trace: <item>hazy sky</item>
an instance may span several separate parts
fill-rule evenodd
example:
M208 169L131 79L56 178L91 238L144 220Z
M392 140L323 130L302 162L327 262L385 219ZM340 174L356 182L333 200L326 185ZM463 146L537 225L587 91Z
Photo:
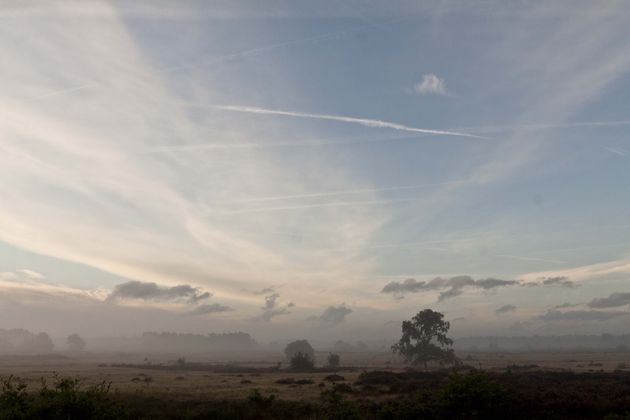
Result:
M623 1L421 1L330 0L82 2L6 1L0 7L0 294L1 328L24 327L59 334L130 334L149 329L198 332L243 330L262 340L295 336L363 339L394 336L401 320L428 306L447 313L457 335L627 332L630 264L630 3Z

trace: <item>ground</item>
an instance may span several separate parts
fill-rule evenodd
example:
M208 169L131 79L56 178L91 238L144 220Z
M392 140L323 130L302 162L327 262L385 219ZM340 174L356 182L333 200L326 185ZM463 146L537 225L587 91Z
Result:
M225 360L213 367L208 367L204 364L213 360L209 355L189 356L185 367L179 367L175 361L178 355L152 355L146 358L138 355L87 354L67 356L0 357L0 377L16 376L21 378L33 389L39 387L42 378L52 383L55 374L81 379L83 384L90 385L104 381L111 382L112 390L124 393L166 395L172 398L192 399L240 399L257 389L264 394L273 394L284 400L314 401L319 399L322 390L331 388L332 382L325 379L333 372L290 372L285 369L275 370L280 356L270 357L270 362L258 361L247 363L242 355L237 367L224 370ZM539 352L463 352L459 354L465 364L488 372L504 372L509 368L513 372L532 371L612 372L630 371L630 352L598 351L570 352ZM340 353L344 367L337 373L343 377L341 383L356 384L362 371L383 370L397 372L404 371L405 367L399 363L388 353ZM318 360L325 360L326 353L317 354ZM198 367L193 364L198 361L205 363Z

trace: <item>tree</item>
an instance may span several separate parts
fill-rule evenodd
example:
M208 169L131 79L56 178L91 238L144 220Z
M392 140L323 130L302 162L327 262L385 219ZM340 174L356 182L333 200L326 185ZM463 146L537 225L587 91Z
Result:
M443 320L444 314L429 309L425 309L417 313L411 320L403 321L402 326L402 336L398 343L392 346L392 351L403 357L406 363L410 363L414 365L424 364L425 369L429 361L436 361L442 364L446 363L450 364L458 362L452 348L453 340L446 335L450 328L450 323Z
M32 349L34 353L43 354L52 352L54 348L54 344L48 334L44 332L41 332L35 337L32 343Z
M310 357L310 359L314 361L314 349L307 340L297 340L288 344L285 348L284 353L287 361L290 361L297 353L301 353Z
M298 352L292 356L290 360L291 369L296 370L309 370L314 368L314 361L313 357L308 354Z
M338 368L340 364L340 357L338 354L334 353L330 353L327 358L328 367L333 368Z
M68 336L66 341L67 345L69 351L74 352L80 352L84 350L86 346L86 342L85 341L82 337L75 333Z

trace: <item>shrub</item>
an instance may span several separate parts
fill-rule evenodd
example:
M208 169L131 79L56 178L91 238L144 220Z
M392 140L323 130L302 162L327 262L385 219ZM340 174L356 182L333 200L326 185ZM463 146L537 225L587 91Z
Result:
M356 404L346 399L339 391L336 387L332 389L322 391L320 395L321 403L320 409L323 415L323 418L330 419L358 419L365 418L361 414Z
M258 408L265 409L269 408L273 403L276 397L274 394L265 397L258 389L254 389L248 397L249 401Z
M13 419L23 419L27 411L28 403L26 389L26 384L11 375L6 380L2 380L1 384L0 405L0 418L12 420Z
M466 374L454 374L449 378L449 382L441 389L438 395L438 399L443 409L449 413L449 417L464 418L486 418L498 415L505 407L507 403L506 391L485 373L480 371L472 371Z

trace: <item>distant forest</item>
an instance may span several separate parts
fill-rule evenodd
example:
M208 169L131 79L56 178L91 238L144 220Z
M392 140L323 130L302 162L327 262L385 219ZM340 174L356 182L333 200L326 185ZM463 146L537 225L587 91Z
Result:
M197 334L168 332L145 332L138 336L126 337L92 338L88 344L87 349L93 351L119 351L167 353L207 353L219 351L258 351L269 350L269 346L259 344L248 333L240 332ZM618 335L604 333L600 335L515 336L494 336L464 337L455 339L454 347L457 352L538 351L551 350L584 351L595 350L630 351L630 334ZM32 355L52 353L56 351L64 351L73 349L65 340L59 349L46 332L34 333L25 329L0 329L0 355ZM365 343L361 341L353 342L336 341L327 346L320 344L319 349L333 351L338 353L351 352L389 352L390 343L383 341Z
M630 347L630 334L618 335L614 335L605 333L600 335L567 335L545 336L497 336L471 337L459 338L455 340L454 346L457 351L494 351L507 350L516 351L539 350L576 350L605 349L621 351L627 351Z
M165 332L160 333L154 332L146 332L142 334L142 343L145 349L158 352L202 352L222 350L254 350L258 348L258 344L249 334L241 332L227 333L215 334L217 333L209 333L208 335Z

